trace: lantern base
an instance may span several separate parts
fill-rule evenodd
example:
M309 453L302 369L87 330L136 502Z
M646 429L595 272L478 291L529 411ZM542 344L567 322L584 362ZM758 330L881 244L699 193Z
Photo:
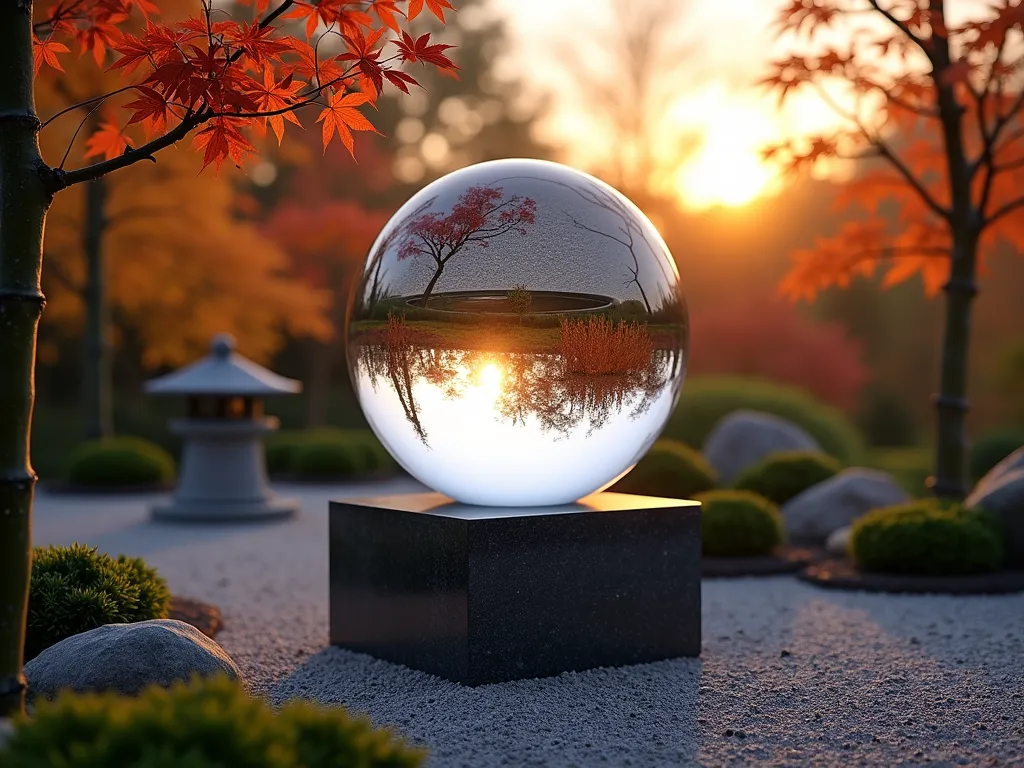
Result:
M435 492L338 501L330 503L330 643L470 685L555 675L564 672L700 655L700 518L698 502L607 493L594 494L574 504L542 508L492 508L458 504Z
M154 506L151 510L153 520L199 522L235 522L283 519L291 517L298 513L300 506L299 500L273 497L265 500L247 501L219 501L173 500L170 504Z

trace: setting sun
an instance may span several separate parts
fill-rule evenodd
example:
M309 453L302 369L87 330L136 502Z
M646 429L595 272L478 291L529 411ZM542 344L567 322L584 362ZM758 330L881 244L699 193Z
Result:
M678 177L679 195L694 208L707 208L715 205L740 206L751 202L767 190L774 178L773 170L765 165L751 148L737 146L726 141L718 142L713 137L692 162L684 167Z

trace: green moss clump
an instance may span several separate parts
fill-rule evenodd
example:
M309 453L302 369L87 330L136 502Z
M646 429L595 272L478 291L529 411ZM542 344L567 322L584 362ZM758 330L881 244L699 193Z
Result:
M783 522L777 506L766 498L747 491L718 490L697 495L695 499L701 502L701 520L702 552L705 557L750 557L768 554L784 540Z
M64 547L36 548L33 554L25 648L25 660L32 659L47 648L68 637L111 623L127 623L167 617L170 595L165 580L141 559L121 556L116 559L80 544Z
M833 457L819 452L803 451L786 451L772 454L742 472L735 482L735 489L756 493L779 505L783 504L805 490L832 477L842 469L840 462Z
M302 479L340 479L358 475L391 471L395 469L396 464L386 449L370 430L342 430L331 428L282 432L268 437L265 447L267 471L272 476L291 476Z
M849 549L857 565L866 572L943 576L991 572L1001 568L1004 557L1004 546L1002 533L997 522L985 513L967 510L961 505L932 499L926 499L874 510L853 523Z
M163 485L172 483L175 476L175 462L168 452L154 443L136 437L114 437L82 444L74 452L69 462L68 481L75 485L97 487L121 487Z
M700 453L678 441L670 440L658 440L630 472L608 490L615 492L673 498L689 498L694 495L714 488L717 480L715 471Z
M363 768L413 768L422 764L425 755L397 738L388 730L375 728L366 717L353 717L341 708L321 708L307 702L288 702L276 713L264 700L248 696L240 684L222 675L209 678L195 677L187 684L180 682L167 689L153 686L136 698L107 694L64 692L54 702L40 701L32 718L17 718L10 738L0 750L0 763L8 768L36 768L59 765L63 768L92 768L99 765L121 768L309 768L337 768L348 765Z

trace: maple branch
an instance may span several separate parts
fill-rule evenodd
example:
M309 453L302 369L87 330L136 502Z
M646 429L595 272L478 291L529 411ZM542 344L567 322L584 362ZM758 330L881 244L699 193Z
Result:
M838 114L855 125L865 139L873 146L877 148L877 153L886 159L915 191L930 209L940 217L948 221L952 215L951 211L939 204L923 184L879 135L871 133L864 125L858 116L842 108L828 93L819 81L811 81L813 87L825 103Z
M213 112L202 111L191 116L187 114L179 125L161 136L146 143L135 149L127 148L121 156L70 171L54 168L52 180L49 185L50 189L54 193L75 184L94 180L114 171L126 167L143 160L150 160L155 162L154 153L172 145L184 138L197 126L213 117Z
M931 54L923 39L914 35L907 24L897 18L890 10L883 8L877 0L868 0L870 6L895 26L922 51L930 62L933 61Z
M1024 196L1021 197L1007 203L998 209L982 223L982 228L989 226L1018 208L1024 207Z
M63 109L53 115L42 123L41 122L40 131L56 119L63 115L76 109L81 108L98 101L104 101L110 97L126 91L136 89L138 85L130 85L115 90L103 95L81 101Z

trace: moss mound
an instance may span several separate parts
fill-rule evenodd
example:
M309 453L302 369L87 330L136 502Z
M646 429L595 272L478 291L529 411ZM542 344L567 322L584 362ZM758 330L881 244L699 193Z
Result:
M736 489L748 491L761 495L779 506L805 490L832 477L842 469L841 463L835 458L823 453L804 451L787 451L773 454L743 471L734 484Z
M716 472L699 452L680 442L673 440L658 440L630 472L609 489L615 492L662 497L688 499L694 495L714 488L716 481Z
M865 571L890 574L951 575L991 572L1001 568L1004 557L1004 545L998 524L984 512L966 510L962 505L927 499L875 510L854 522L851 530L850 551L857 565Z
M34 717L18 719L6 746L0 749L0 763L8 768L36 768L59 765L63 768L93 768L99 766L122 768L242 768L339 768L345 766L364 768L412 768L423 763L424 754L411 748L386 730L374 728L367 718L351 716L342 708L322 708L307 702L289 701L277 713L262 699L249 697L239 684L222 676L196 679L165 689L153 686L136 698L105 694L62 693L54 702L39 701Z
M767 555L784 541L782 517L775 504L763 497L751 492L719 490L700 494L694 498L702 504L701 513L702 554L706 557L750 557Z
M127 623L167 617L170 596L165 580L141 559L121 556L116 559L80 544L64 547L36 548L33 553L25 650L26 661L33 658L47 648L68 637L110 623Z

